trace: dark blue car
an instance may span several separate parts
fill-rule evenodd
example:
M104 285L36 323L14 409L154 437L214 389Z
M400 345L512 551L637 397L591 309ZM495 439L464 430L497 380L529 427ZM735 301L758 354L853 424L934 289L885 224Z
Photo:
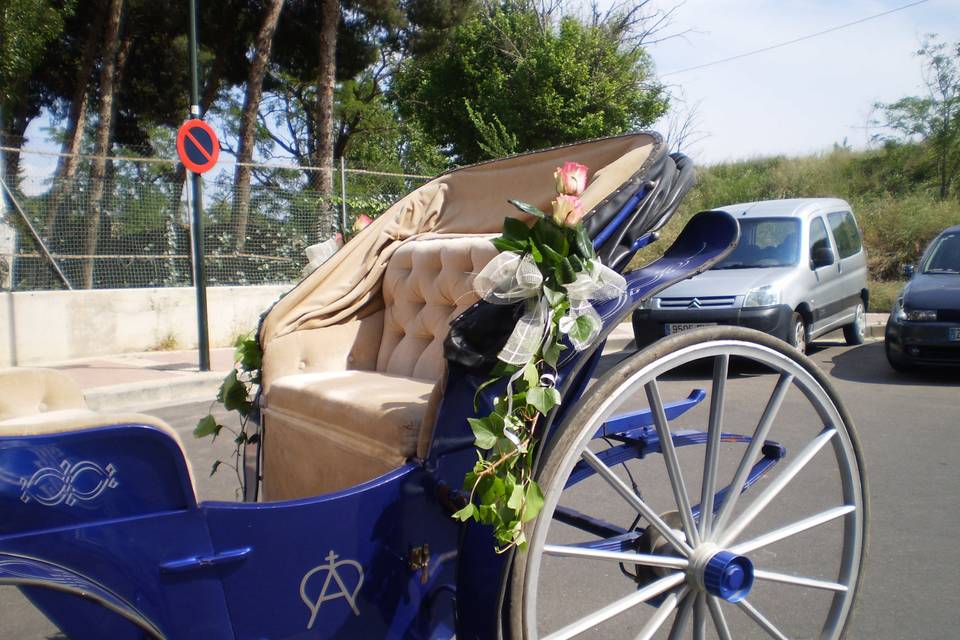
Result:
M896 302L886 325L885 342L887 359L894 369L901 371L913 369L920 365L960 365L960 224L946 229L932 241L923 255L918 269L907 266L904 272L911 278Z

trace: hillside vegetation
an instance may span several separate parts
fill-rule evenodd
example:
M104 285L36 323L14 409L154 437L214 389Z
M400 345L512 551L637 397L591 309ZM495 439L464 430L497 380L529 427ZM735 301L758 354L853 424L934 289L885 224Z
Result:
M935 165L928 151L924 146L890 144L883 148L862 153L839 147L826 154L797 158L773 157L716 165L699 169L699 182L686 197L679 212L662 231L663 239L636 258L635 263L645 262L666 248L690 217L697 212L735 203L763 200L800 197L840 197L850 203L861 227L867 252L871 281L890 281L899 278L903 264L915 263L926 244L943 228L960 223L960 200L955 194L941 200L938 195ZM885 310L889 294L874 297L873 309ZM870 288L886 292L892 287L882 285Z

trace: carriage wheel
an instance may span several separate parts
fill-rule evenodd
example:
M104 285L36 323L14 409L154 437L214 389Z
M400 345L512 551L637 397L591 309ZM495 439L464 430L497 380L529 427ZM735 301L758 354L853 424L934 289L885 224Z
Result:
M827 378L812 362L781 341L752 330L718 326L669 337L626 359L589 390L549 444L538 478L545 495L543 511L527 525L528 548L515 556L510 583L508 624L514 638L624 637L633 638L840 637L849 621L859 583L866 545L868 501L859 443L853 425ZM619 416L649 409L653 424L608 438L596 437ZM702 398L706 398L688 412L675 416L676 397Z

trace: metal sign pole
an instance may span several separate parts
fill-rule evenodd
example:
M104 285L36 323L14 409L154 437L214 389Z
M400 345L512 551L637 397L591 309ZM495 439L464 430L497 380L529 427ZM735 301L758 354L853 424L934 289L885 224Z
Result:
M199 371L210 371L210 353L208 332L204 261L203 256L202 207L202 176L198 173L191 171L191 180L193 205L192 210L192 228L191 241L192 273L196 296L198 335ZM190 118L200 119L197 43L197 11L196 0L190 0L189 40L191 75L191 97Z

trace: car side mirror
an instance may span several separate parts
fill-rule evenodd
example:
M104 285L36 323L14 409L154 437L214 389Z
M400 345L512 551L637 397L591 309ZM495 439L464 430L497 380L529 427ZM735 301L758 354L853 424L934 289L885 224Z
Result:
M915 269L914 265L910 264L904 264L902 270L903 274L906 279L911 279L915 273Z
M819 247L812 250L811 262L814 269L830 265L834 263L834 254L832 248L828 247Z

